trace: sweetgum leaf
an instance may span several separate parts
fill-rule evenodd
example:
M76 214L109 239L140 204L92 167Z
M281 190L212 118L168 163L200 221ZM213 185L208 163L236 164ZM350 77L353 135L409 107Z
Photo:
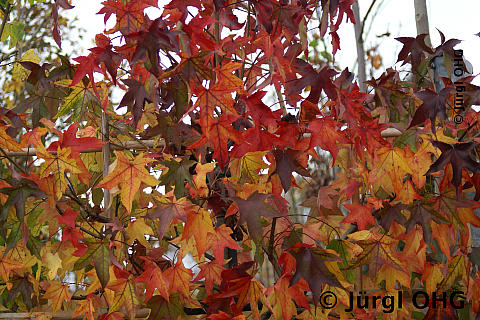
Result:
M422 227L424 240L426 243L430 243L432 239L432 232L431 228L430 221L434 221L438 224L448 223L448 221L435 211L432 206L422 202L418 202L410 208L411 216L405 224L406 230L407 233L411 231L416 224Z
M312 292L314 303L317 304L320 295L322 291L323 284L343 288L343 287L335 276L329 271L324 262L325 261L334 261L339 260L337 256L331 253L324 251L319 248L301 247L291 252L296 261L296 271L291 280L291 285L296 284L302 277L307 282Z
M265 194L259 193L256 191L245 200L237 197L231 197L231 200L235 201L239 209L240 215L240 223L247 223L248 230L252 237L255 241L259 241L262 236L262 225L260 221L260 216L268 217L272 218L281 216L278 210L268 203L264 202L274 196L270 194Z
M125 79L127 80L122 80L129 88L127 92L126 92L117 108L117 109L123 106L127 106L132 113L134 120L134 126L136 127L138 122L140 119L142 114L145 101L151 102L151 100L143 85L140 82L133 79ZM130 107L131 103L134 106Z
M470 153L478 143L474 142L462 143L457 143L452 145L439 141L431 141L433 145L441 150L442 154L430 167L426 174L439 171L445 167L449 162L452 166L453 171L452 182L458 193L458 186L460 185L462 176L462 168L465 168L469 171L475 173L480 173L480 164L473 159Z
M419 34L416 38L410 37L399 37L394 39L403 44L403 47L398 56L397 62L403 61L402 66L408 62L410 62L414 65L418 65L417 63L420 59L422 52L433 53L433 50L425 44L425 38L428 34Z
M452 87L446 87L439 92L441 93L437 93L429 89L414 94L424 102L416 111L410 124L408 128L421 124L429 118L431 122L432 131L435 135L436 130L435 127L435 120L438 116L439 119L446 120L448 119L446 112L446 107L447 99L449 95L455 89Z
M272 151L275 158L276 164L276 169L274 173L276 173L279 175L282 186L285 192L289 190L291 183L292 173L295 172L303 176L310 176L309 172L302 166L298 163L297 158L300 152L291 149L287 150L279 150L277 149Z

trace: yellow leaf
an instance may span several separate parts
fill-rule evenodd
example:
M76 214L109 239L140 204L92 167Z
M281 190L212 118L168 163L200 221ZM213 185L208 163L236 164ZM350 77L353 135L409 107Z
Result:
M153 231L150 226L149 226L145 223L144 219L141 218L129 223L129 225L126 230L127 233L129 237L129 244L132 244L134 239L137 239L141 244L147 248L151 248L151 246L149 242L145 239L145 235L152 235Z
M22 82L26 80L30 72L28 69L25 68L18 62L14 64L12 72L13 79L17 81L21 81ZM39 57L35 54L34 49L30 49L24 53L21 58L19 62L23 62L28 61L33 62L38 64L40 61L40 57Z
M232 177L236 178L243 182L247 179L254 183L258 183L259 177L258 171L262 169L268 168L268 165L263 161L263 157L268 153L265 151L257 151L255 152L249 152L244 155L240 158L236 158L231 161L230 169L231 171Z
M71 173L80 173L82 172L78 166L76 160L70 157L71 153L71 148L62 148L58 147L56 155L49 152L41 151L37 150L37 156L45 160L42 164L40 170L40 178L46 178L52 171L55 175L55 182L57 193L57 199L61 198L62 194L66 190L65 171L69 171Z
M62 268L62 261L60 258L58 253L52 254L51 252L47 252L42 256L42 260L45 266L47 267L48 271L48 278L52 280L56 277L58 269Z

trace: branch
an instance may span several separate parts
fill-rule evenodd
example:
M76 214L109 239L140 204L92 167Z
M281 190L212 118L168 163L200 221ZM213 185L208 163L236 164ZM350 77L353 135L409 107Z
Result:
M146 150L153 147L156 141L152 140L144 140L136 141L130 140L132 141L128 141L120 142L120 145L112 145L110 149L117 150L131 149L142 150ZM23 148L21 152L4 152L6 157L17 156L36 156L37 149L33 148ZM102 148L90 148L82 151L79 153L87 153L102 152ZM164 140L160 140L158 147L164 147L165 145ZM48 151L52 154L56 154L58 151Z
M110 152L109 133L108 120L108 116L104 110L102 115L101 124L102 137L103 141L107 142L102 148L103 172L103 179L108 175L110 160ZM110 195L110 190L105 188L103 189L104 195L104 215L108 218L112 218L111 212Z

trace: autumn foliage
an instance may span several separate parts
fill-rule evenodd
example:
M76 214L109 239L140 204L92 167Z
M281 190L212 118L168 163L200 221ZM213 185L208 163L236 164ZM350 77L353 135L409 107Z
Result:
M368 81L371 93L360 92L352 73L335 69L331 61L310 61L308 28L314 20L316 33L331 40L333 57L342 44L337 32L343 20L354 23L351 0L260 0L173 0L160 8L156 0L107 0L98 13L115 26L95 36L95 45L86 56L43 61L30 50L13 65L13 78L26 94L20 105L0 107L0 307L7 312L67 312L89 319L133 319L146 309L152 319L474 319L480 310L480 248L474 247L470 226L480 227L480 220L473 211L480 206L480 176L477 113L471 106L479 103L479 88L471 84L473 77L462 78L465 111L461 124L452 121L456 84L444 77L445 88L436 92L428 62L437 55L452 62L458 40L445 40L435 49L425 45L424 36L398 38L403 46L397 60L414 69L408 79L389 67L379 78ZM402 291L407 298L416 290L434 293L464 291L465 309L446 307L417 310L408 299L390 314L379 308L347 310L350 292L364 291L383 296ZM321 188L301 204L304 214L292 214L288 190L306 188L312 179L311 159L330 159L329 165L338 167L335 181ZM53 35L58 45L62 44L57 21L59 12L73 8L66 0L55 0L52 6ZM334 309L321 308L321 295L328 290L336 294L339 302ZM260 272L268 267L275 271L269 286ZM388 138L385 129L394 127L402 133ZM160 12L159 18L150 18L149 12Z

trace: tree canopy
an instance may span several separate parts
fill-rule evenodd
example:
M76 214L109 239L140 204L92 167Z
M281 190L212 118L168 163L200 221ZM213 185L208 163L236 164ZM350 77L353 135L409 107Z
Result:
M351 6L355 0L259 0L173 0L162 6L155 0L106 0L98 14L115 23L111 29L100 30L86 56L56 56L63 37L75 29L59 30L59 13L73 8L68 0L56 0L39 7L50 20L54 45L46 55L33 46L2 67L11 75L6 77L0 114L0 309L5 312L47 312L91 319L349 319L473 319L480 314L480 247L473 246L471 226L480 227L480 220L474 210L480 206L479 115L471 105L479 104L479 90L465 68L458 40L442 37L439 47L425 45L425 34L397 38L403 45L397 61L411 67L411 77L401 77L397 69L389 68L378 78L367 81L370 92L361 92L352 72L338 68L334 62L342 41L337 32L342 23L356 23ZM12 9L45 1L0 0L3 13L2 40L14 45L35 40L34 28L23 28L10 15ZM295 211L289 199L292 190L309 189L316 174L311 163L329 159L328 168L336 168L335 180L318 187ZM437 91L430 64L435 57L442 57L447 74L457 78L441 77L444 87ZM350 295L378 295L383 307L354 305L350 310ZM313 41L331 39L332 52L319 55ZM403 296L402 304L389 311L386 298ZM431 300L417 300L419 291Z

